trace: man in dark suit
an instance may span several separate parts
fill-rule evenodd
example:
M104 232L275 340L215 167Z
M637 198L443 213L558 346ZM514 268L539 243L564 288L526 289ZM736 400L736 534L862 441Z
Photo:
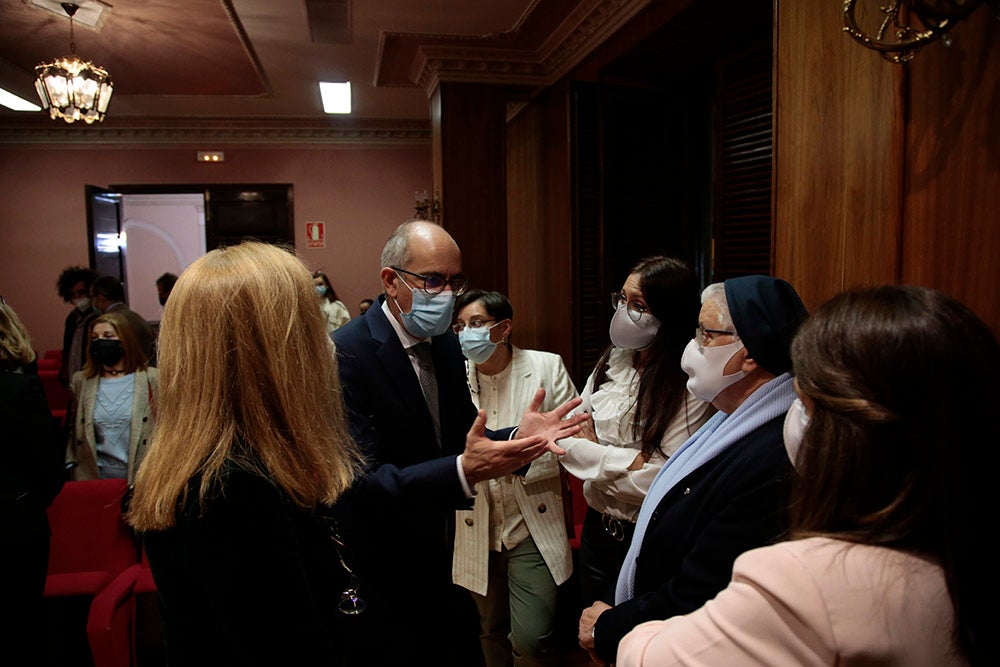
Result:
M570 401L551 413L538 413L543 391L521 421L537 436L507 440L510 430L493 434L497 441L484 436L484 416L478 417L466 384L464 361L456 336L450 331L455 296L466 288L458 245L441 226L428 221L411 221L398 227L387 243L381 256L383 293L363 317L355 318L332 333L352 435L365 452L367 469L336 507L349 567L360 577L359 595L367 608L359 615L343 618L349 665L403 665L426 660L443 665L466 665L482 659L478 647L478 618L468 596L450 581L454 510L472 508L473 488L477 482L517 471L548 450L559 452L554 440L578 431L579 418L562 420L580 401Z
M748 276L710 285L703 293L696 338L689 343L680 363L689 376L688 389L719 411L668 460L652 484L643 503L629 551L618 578L616 590L584 611L579 623L579 641L597 663L614 663L620 638L641 622L689 613L711 599L729 583L735 558L745 551L772 542L784 533L791 467L782 436L784 418L795 396L790 362L790 342L807 313L795 291L787 282L766 276Z

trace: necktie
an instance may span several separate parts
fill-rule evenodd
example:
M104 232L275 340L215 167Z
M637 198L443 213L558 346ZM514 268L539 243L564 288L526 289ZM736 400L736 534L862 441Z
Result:
M412 348L417 356L419 372L418 377L425 400L433 422L438 446L441 446L440 420L437 382L433 364L429 342L421 342Z

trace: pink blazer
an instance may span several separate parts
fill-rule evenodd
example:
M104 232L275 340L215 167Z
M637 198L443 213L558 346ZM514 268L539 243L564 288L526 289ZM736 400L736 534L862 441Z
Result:
M731 584L701 608L685 616L640 624L623 638L619 646L616 667L760 665L769 667L827 665L848 666L884 664L937 667L968 664L952 652L951 632L953 613L942 570L936 565L896 550L851 544L827 538L812 538L782 543L749 551L736 560Z

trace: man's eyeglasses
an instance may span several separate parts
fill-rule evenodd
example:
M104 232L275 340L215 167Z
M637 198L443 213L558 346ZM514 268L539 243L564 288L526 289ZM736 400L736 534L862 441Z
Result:
M395 266L389 266L398 273L403 273L423 280L422 289L431 294L440 294L448 285L455 296L459 296L467 290L469 282L466 278L460 276L449 279L437 274L429 275L423 275L411 272Z
M483 319L474 319L467 323L458 322L452 326L452 330L457 334L464 330L467 327L471 329L479 329L497 321L489 318L489 320Z
M611 292L611 300L612 308L616 311L624 306L627 308L627 314L630 320L634 322L638 322L643 314L650 312L647 306L634 301L628 301L626 296L619 292Z
M714 340L716 336L726 335L729 336L735 336L737 335L735 331L718 330L705 328L699 326L696 327L695 338L700 348L707 346Z

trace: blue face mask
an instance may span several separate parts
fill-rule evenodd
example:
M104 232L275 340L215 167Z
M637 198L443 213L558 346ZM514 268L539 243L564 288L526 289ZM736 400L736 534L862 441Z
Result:
M437 336L447 331L452 321L455 298L454 292L448 290L432 295L421 289L415 289L411 287L397 274L401 282L409 288L412 294L411 311L406 313L401 312L402 321L407 331L413 335L421 338ZM397 300L396 305L400 307Z
M491 357L498 344L490 341L490 330L498 324L487 327L472 328L467 326L459 332L459 339L463 355L475 364L482 364Z
M318 295L323 296L325 296L327 291L327 287L324 285L317 285L316 284L315 289Z

